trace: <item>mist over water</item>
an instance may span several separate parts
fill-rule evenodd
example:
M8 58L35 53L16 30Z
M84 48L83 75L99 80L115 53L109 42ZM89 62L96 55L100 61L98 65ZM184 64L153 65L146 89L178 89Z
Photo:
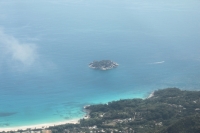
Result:
M84 105L99 103L105 103L109 101L128 98L145 97L154 90L169 87L178 87L182 89L193 90L199 90L200 66L200 2L196 0L191 1L187 0L182 1L178 0L162 1L155 0L151 1L143 0L126 0L122 1L118 0L39 0L31 0L27 1L21 0L2 0L0 3L0 128L55 122L83 117L84 113L82 110ZM103 59L110 59L120 64L118 68L107 71L98 71L88 68L88 64L94 60L101 60Z

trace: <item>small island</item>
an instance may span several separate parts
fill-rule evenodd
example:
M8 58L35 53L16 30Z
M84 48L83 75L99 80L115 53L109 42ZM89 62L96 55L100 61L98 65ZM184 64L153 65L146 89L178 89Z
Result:
M117 63L110 60L102 60L100 61L93 61L93 62L89 64L89 67L93 69L106 70L112 69L117 67L119 64L117 64Z

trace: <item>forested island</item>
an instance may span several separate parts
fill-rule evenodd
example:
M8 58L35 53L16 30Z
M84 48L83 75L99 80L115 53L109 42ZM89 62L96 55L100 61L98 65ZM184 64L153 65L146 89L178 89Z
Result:
M91 63L89 65L90 68L102 70L107 70L112 69L117 67L119 65L117 63L110 60L103 60L99 61L94 61Z
M144 99L138 99L140 98L132 99L126 99L117 101L113 101L106 104L91 105L85 107L89 117L88 119L80 119L79 124L68 124L57 126L50 127L44 130L54 133L105 133L142 133L200 133L200 91L189 91L181 90L177 88L166 88L168 89L158 90L153 93L152 97ZM43 130L37 129L38 133ZM26 133L21 131L20 133Z

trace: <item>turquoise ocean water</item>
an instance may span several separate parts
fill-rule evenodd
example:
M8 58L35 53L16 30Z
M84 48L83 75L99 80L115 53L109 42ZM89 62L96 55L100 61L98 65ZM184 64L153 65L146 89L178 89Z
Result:
M189 90L199 90L200 82L200 9L200 2L196 0L186 0L182 1L178 0L162 1L155 0L151 1L143 0L126 0L122 1L118 0L31 0L26 1L22 0L1 0L0 3L0 129L11 127L56 122L84 117L83 106L88 104L105 103L114 100L130 98L146 98L152 91L168 87L178 87ZM92 70L87 65L94 60L101 60L104 59L110 59L120 64L118 68L107 71Z

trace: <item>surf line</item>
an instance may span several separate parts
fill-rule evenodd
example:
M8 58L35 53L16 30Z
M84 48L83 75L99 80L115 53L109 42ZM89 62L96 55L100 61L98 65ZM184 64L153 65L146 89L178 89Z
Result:
M162 64L166 62L164 61L158 61L160 62L155 62L149 64Z

